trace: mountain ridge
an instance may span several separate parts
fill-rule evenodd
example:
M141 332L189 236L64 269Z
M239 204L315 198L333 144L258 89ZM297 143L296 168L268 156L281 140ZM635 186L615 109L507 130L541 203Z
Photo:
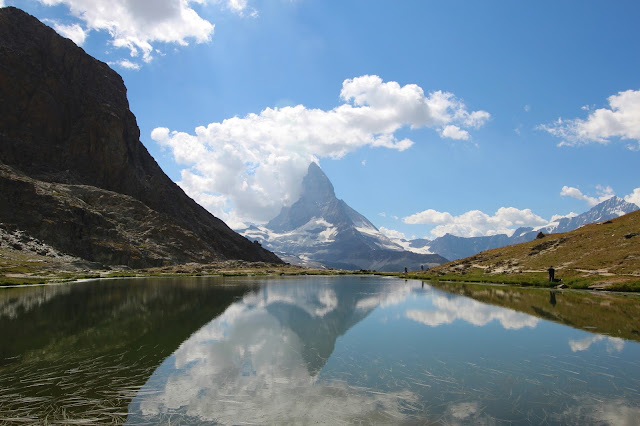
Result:
M64 38L32 16L14 7L0 8L0 109L0 161L4 188L0 220L11 229L19 229L72 255L106 264L121 263L134 267L154 266L185 261L202 262L230 259L281 263L278 257L240 236L194 201L165 174L140 141L140 133L134 114L130 111L123 79L106 64L91 57L70 40ZM127 216L114 209L106 210L105 198L116 204L125 200L115 193L139 201ZM63 185L82 186L93 195L84 199L68 195ZM147 220L147 207L162 218L150 229ZM161 250L150 250L147 246L160 241ZM16 185L27 189L19 196L12 188ZM199 248L185 253L176 246ZM56 223L70 223L67 228L56 229ZM47 211L39 210L40 204L52 207ZM13 191L16 197L7 196Z

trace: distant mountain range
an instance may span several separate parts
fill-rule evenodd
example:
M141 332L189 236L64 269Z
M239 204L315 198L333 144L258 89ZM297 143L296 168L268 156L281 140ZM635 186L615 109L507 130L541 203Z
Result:
M476 254L482 251L534 240L540 231L545 234L569 232L587 224L609 220L616 218L639 209L637 205L630 203L619 197L614 196L609 199L598 204L585 213L569 218L565 217L540 227L523 227L516 229L512 235L500 234L491 236L473 237L460 237L447 234L431 241L423 239L415 240L396 240L396 244L400 244L408 250L413 250L418 253L427 250L433 253L437 253L450 260L462 259Z
M282 263L278 257L236 233L189 197L161 169L140 141L140 133L134 114L130 111L123 79L106 64L91 57L70 40L64 38L34 17L14 7L0 8L0 223L7 233L22 232L64 253L105 265L122 265L142 267L191 262L206 263L221 260L236 259ZM11 250L24 250L17 243Z
M263 226L252 226L239 232L249 238L276 252L281 258L292 263L314 266L319 264L329 267L348 269L361 269L391 271L401 271L405 268L414 269L427 268L447 261L442 256L425 251L421 252L408 251L384 235L365 217L350 207L342 200L336 198L333 185L316 163L311 163L303 180L300 199L292 205L283 208L279 215Z

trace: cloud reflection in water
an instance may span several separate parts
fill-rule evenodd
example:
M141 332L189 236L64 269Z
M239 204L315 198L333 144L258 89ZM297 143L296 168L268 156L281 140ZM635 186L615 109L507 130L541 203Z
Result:
M212 421L224 423L277 423L321 421L327 423L364 421L385 423L403 418L402 405L416 401L416 396L409 391L385 392L350 385L342 380L319 381L314 358L304 354L310 347L322 352L328 338L332 352L335 340L349 328L366 316L377 304L367 302L368 307L355 309L359 301L371 295L358 288L332 285L314 286L278 284L264 286L259 292L248 295L193 335L158 368L130 407L130 422L140 417L146 421L162 421L175 413L202 421ZM406 287L381 286L376 297L379 303L399 293L406 295ZM318 318L323 318L327 331L322 329ZM322 355L323 364L331 353Z
M477 326L483 326L496 319L505 329L516 330L526 327L535 328L539 321L539 319L530 315L507 309L481 303L471 299L460 297L451 298L440 294L432 294L432 302L434 309L426 310L408 310L406 313L407 318L432 327L436 327L442 325L451 323L458 319Z
M287 423L396 423L441 421L451 424L495 424L500 419L513 422L602 423L622 424L639 411L631 391L638 378L612 364L600 367L585 349L597 342L606 342L621 358L637 348L631 344L622 351L625 341L604 336L582 338L586 333L519 312L407 282L381 279L329 278L319 282L299 280L266 281L259 291L248 294L185 341L154 373L129 406L129 423L158 423L179 420L189 423L258 424ZM497 325L473 330L464 325L462 334L436 327L458 321L476 326ZM512 344L499 348L490 345L508 339ZM570 340L571 353L564 342L579 335L580 340ZM476 340L472 346L466 341L472 334ZM489 346L479 344L489 335ZM637 371L637 362L627 364ZM616 406L621 415L613 416Z

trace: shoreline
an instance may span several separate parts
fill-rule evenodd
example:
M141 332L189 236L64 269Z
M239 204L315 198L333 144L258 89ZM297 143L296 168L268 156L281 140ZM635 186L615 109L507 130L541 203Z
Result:
M22 273L0 273L0 288L11 288L56 285L102 279L170 277L256 277L309 275L313 276L352 275L368 275L385 276L447 284L471 284L504 286L518 288L535 288L551 290L579 290L595 292L627 293L636 294L640 292L640 279L633 276L615 277L613 282L602 282L613 278L609 276L595 276L579 277L569 274L567 279L559 283L550 284L541 273L521 274L499 274L488 276L481 274L458 274L421 271L397 272L389 272L370 270L352 270L311 268L300 266L231 260L206 264L191 263L149 268L131 269L124 267L114 267L109 269L57 270L33 270Z

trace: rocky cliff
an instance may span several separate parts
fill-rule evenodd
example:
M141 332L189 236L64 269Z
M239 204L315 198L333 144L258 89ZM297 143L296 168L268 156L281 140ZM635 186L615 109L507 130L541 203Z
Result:
M0 184L0 220L5 226L19 228L57 248L86 259L111 264L115 263L142 266L191 261L202 262L225 259L280 262L276 256L236 233L186 195L160 168L140 141L136 120L129 108L123 79L106 64L91 57L69 40L62 37L35 18L13 7L0 9Z

